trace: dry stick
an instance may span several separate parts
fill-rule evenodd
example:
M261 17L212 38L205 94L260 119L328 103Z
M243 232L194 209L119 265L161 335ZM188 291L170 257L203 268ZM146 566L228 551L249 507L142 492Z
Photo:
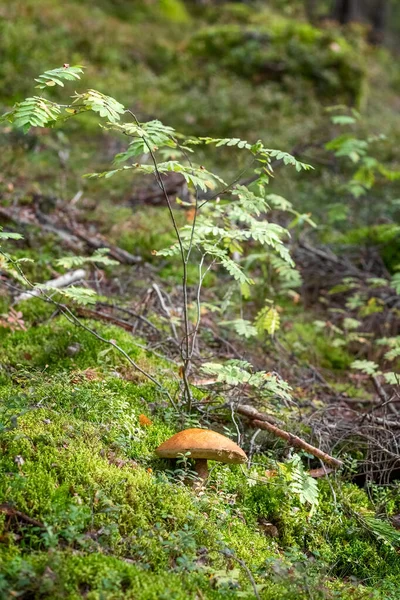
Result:
M331 456L319 449L311 445L302 439L273 425L267 421L253 420L251 423L252 426L269 431L278 437L287 441L290 446L297 448L302 448L302 449L330 465L337 468L343 466L343 462Z
M38 227L44 230L54 234L61 238L71 248L75 248L80 246L82 242L95 249L108 248L111 256L120 263L125 264L135 264L142 261L142 258L134 256L123 249L113 245L104 240L89 236L81 230L71 230L64 228L60 228L53 224L52 220L37 209L35 213L36 220L30 220L5 207L0 207L0 216L17 224L17 225Z
M96 320L105 321L113 324L129 332L132 332L133 325L130 322L120 319L109 314L79 306L76 309L77 314L82 317Z
M125 307L119 306L115 304L106 302L99 302L95 303L100 306L108 307L127 314L143 322L153 330L158 333L161 333L158 329L153 323L143 316L132 310Z
M39 227L44 230L58 235L70 248L75 247L80 244L79 240L78 238L60 230L58 230L53 226L46 224L36 222L23 217L15 212L7 208L0 206L0 216L16 224L24 227L29 226Z
M378 395L382 402L379 406L374 407L368 412L370 413L387 405L390 412L395 415L399 414L395 407L393 406L392 401L395 398L390 398L381 384L376 375L372 375L371 378L376 391Z
M83 269L79 269L60 276L52 280L50 280L38 286L33 290L29 292L21 294L15 298L15 302L18 302L39 296L43 293L43 289L49 288L57 288L57 289L66 287L80 280L84 279L86 274Z
M395 428L400 429L400 421L395 421L389 420L383 417L377 417L373 415L368 415L366 420L370 425L372 420L372 424L377 423L375 424L381 425L387 428Z
M256 583L252 574L249 568L245 562L244 560L240 559L234 554L230 551L225 551L224 550L220 551L224 556L237 562L245 570L253 588L254 593L257 600L261 600L258 592Z
M255 450L255 445L256 439L261 431L260 429L256 429L250 441L250 448L248 454L248 467L250 470L252 460Z
M16 517L29 524L37 527L43 529L45 528L45 525L41 522L34 519L22 512L13 508L13 506L7 503L2 503L4 504L0 504L0 512L5 514L11 517Z
M117 318L111 315L90 309L82 307L77 307L76 310L77 314L82 317L97 320L109 322L131 333L132 333L133 326L130 322L123 320ZM160 358L175 365L178 365L178 363L170 358L167 357L160 354L150 347L145 346L136 342L133 342L135 346L136 346L146 351L151 353ZM169 338L169 341L176 342L173 338Z
M108 248L110 256L122 264L136 264L142 261L142 257L133 255L127 251L95 236L91 236L76 224L74 228L68 228L60 229L54 225L51 219L37 208L34 210L41 227L44 223L48 229L61 236L69 235L76 239L83 241L88 246L95 249Z
M178 336L175 325L173 322L171 315L171 312L169 308L166 304L163 296L161 291L159 287L156 283L153 283L152 288L156 293L160 302L160 304L163 310L167 316L169 320L171 328L172 331L175 339L178 340Z
M265 413L261 413L255 408L253 406L241 404L234 407L237 413L247 417L252 420L266 421L272 424L276 424L277 420L272 416Z
M102 312L93 310L85 307L77 307L76 311L78 315L85 318L89 318L102 321L109 322L131 333L133 329L133 324L128 321L115 317L107 313ZM165 342L171 342L176 346L177 344L176 339L170 337L165 340ZM157 355L157 354L153 349L142 346L136 343L134 344L145 349ZM163 357L168 361L173 362L174 364L178 364L166 357ZM160 334L159 330L155 327L152 328L159 334ZM105 303L99 303L105 306L112 306ZM139 316L135 317L139 319ZM149 321L148 323L152 325Z
M192 340L191 349L189 357L191 360L195 352L196 342L197 337L201 321L201 292L203 283L205 278L207 274L215 263L214 259L206 269L204 273L202 273L202 269L206 254L204 254L201 259L199 266L199 280L196 297L197 313L197 317L195 325L192 334Z

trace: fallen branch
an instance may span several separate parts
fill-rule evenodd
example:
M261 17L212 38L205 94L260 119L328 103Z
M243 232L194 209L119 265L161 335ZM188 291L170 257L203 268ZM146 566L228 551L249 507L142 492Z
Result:
M58 289L66 287L84 278L86 274L83 269L79 269L74 271L67 273L55 279L47 281L43 285L36 287L32 290L28 292L25 292L16 297L15 302L19 302L33 297L37 297L41 295L45 289L52 288L56 288Z
M131 333L133 328L133 324L127 321L119 319L109 314L79 306L75 308L76 314L81 317L90 319L104 321L115 325Z
M299 437L287 432L264 420L262 421L258 419L251 421L251 426L268 431L288 442L289 445L296 448L300 448L326 463L336 468L343 466L343 462L329 455L317 448L311 445Z
M100 236L91 236L80 226L74 223L74 227L67 227L64 225L62 229L55 226L51 219L37 208L36 207L35 212L39 225L43 225L49 228L53 228L53 231L61 237L68 235L84 242L88 246L94 249L108 248L110 256L122 264L136 264L142 261L142 257L133 255L127 251L108 242Z
M373 408L370 412L378 409L387 406L389 411L394 415L398 415L398 411L397 411L395 406L393 406L392 401L395 398L390 398L376 375L372 375L371 378L376 391L382 403L378 406Z
M49 224L38 223L31 213L26 213L26 217L22 211L17 212L5 207L0 207L0 217L3 217L5 220L10 221L21 227L39 227L45 231L58 235L69 248L76 250L80 246L80 242L78 238L64 231L60 230Z
M247 417L252 420L256 420L266 422L273 424L277 424L277 420L272 416L264 413L260 413L257 409L252 406L248 405L238 405L234 407L237 413Z
M106 302L102 302L98 301L96 305L107 307L124 313L131 316L147 325L150 328L159 334L160 332L158 328L150 321L142 315L132 310L125 307L119 306L115 304Z
M11 221L20 226L38 227L45 231L56 235L68 245L68 247L75 250L82 247L82 242L94 249L108 248L110 256L122 264L136 264L142 261L141 256L135 256L123 249L111 244L99 236L90 236L84 231L82 227L75 226L74 228L65 226L61 227L57 225L46 215L36 208L34 213L25 211L17 211L4 207L0 207L0 216L7 220Z
M11 517L15 517L31 525L44 529L45 525L39 521L30 517L24 513L13 508L12 505L5 503L0 504L0 512L5 514Z

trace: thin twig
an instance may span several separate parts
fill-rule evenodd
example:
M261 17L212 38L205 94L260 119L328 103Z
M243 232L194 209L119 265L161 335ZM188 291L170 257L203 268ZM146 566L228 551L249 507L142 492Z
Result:
M168 318L170 323L171 329L176 340L178 340L178 336L175 325L173 321L171 316L171 312L169 308L166 304L161 291L159 287L156 283L152 283L152 287L156 293L160 302L162 308Z
M271 415L264 413L260 413L255 407L248 405L240 404L235 406L236 412L242 415L247 417L252 420L266 421L272 424L277 424L277 419Z
M256 439L261 431L261 429L256 429L250 441L250 446L248 454L248 468L252 467L251 466L252 457L253 457L255 450L255 445Z
M24 513L20 511L15 509L11 504L6 503L2 503L0 506L0 512L5 514L11 517L16 517L29 524L37 527L41 529L45 529L45 525L41 522L37 520L30 517Z
M158 329L153 323L143 316L132 310L125 307L122 307L112 303L104 302L99 302L99 300L96 304L106 307L114 308L114 309L127 314L141 321L158 333L161 333Z
M254 420L250 423L255 427L266 430L281 438L288 442L289 445L293 447L302 449L323 461L337 468L343 466L343 462L333 457L319 449L313 446L297 436L283 430L265 421Z
M230 551L226 550L222 550L221 553L222 554L226 557L231 559L237 562L245 570L253 588L254 593L257 600L261 600L258 592L256 583L252 574L249 568L246 564L244 560L240 559Z
M321 460L336 467L340 467L343 465L342 461L331 456L319 449L309 444L297 436L283 430L271 423L271 421L276 422L274 418L264 413L259 413L254 407L246 405L237 405L235 411L249 418L252 426L268 431L285 440L293 447L299 447L312 454Z
M186 400L186 407L188 412L191 413L192 403L192 397L188 375L190 363L189 350L190 350L189 341L190 328L189 324L188 305L187 267L184 246L172 207L171 201L164 184L161 174L159 170L157 161L152 148L146 137L147 136L141 136L147 147L152 160L155 172L156 180L163 193L174 229L177 241L179 246L183 271L182 283L183 305L185 353L181 355L183 364L182 375L184 385ZM140 127L140 123L134 113L129 108L126 112L130 114L133 118L138 127Z

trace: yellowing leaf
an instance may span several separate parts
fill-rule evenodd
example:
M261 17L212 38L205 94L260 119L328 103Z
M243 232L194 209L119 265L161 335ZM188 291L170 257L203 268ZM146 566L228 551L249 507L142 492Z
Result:
M150 427L153 423L146 415L142 414L140 414L139 417L139 422L141 426Z

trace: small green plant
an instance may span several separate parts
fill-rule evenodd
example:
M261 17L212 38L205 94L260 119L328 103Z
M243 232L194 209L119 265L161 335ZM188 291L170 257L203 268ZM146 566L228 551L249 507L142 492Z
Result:
M203 372L214 377L217 384L231 386L235 387L246 386L257 391L258 395L265 398L277 397L282 400L291 400L291 389L288 383L280 378L278 374L261 371L254 372L251 364L245 361L231 360L224 364L216 363L205 363L202 367Z
M299 171L312 168L285 152L265 147L261 140L253 144L237 138L216 139L209 137L187 137L156 120L141 123L133 113L113 98L94 89L74 94L67 104L59 104L40 95L31 97L17 104L0 119L28 132L31 127L56 127L71 118L87 112L95 112L102 121L102 127L129 140L127 149L115 156L114 168L88 177L108 178L127 173L133 176L146 174L154 177L163 194L176 240L172 247L157 253L163 256L179 255L182 269L182 301L183 305L181 351L182 394L188 413L192 406L192 394L188 379L201 320L201 291L204 280L209 270L222 267L239 285L248 286L253 283L252 278L244 271L237 258L249 244L261 247L264 254L276 258L276 270L281 270L284 265L293 270L294 264L285 242L290 234L285 227L269 221L266 217L272 208L285 208L280 200L280 206L276 207L276 197L268 196L267 185L273 174L272 161L281 161ZM251 189L235 182L227 183L216 174L193 161L192 156L197 146L210 144L219 147L225 146L247 154L250 160L249 170L256 174ZM173 202L165 188L165 178L171 172L181 174L191 191L190 201L186 205L192 210L192 222L182 228L178 227ZM63 86L65 81L78 81L83 71L83 66L65 66L47 71L36 79L40 91ZM24 276L20 263L2 252L3 267L21 283L32 288L36 287ZM68 299L83 304L95 302L94 292L85 288L71 287L61 292ZM264 329L272 333L279 327L279 314L271 307L258 318ZM198 281L195 289L190 289L188 282L188 268L193 261L198 267ZM59 266L68 267L81 265L83 260L75 257L59 261ZM110 264L110 260L101 252L92 261ZM196 307L194 324L190 318L190 303ZM2 237L11 237L3 232ZM47 293L55 291L48 288Z
M330 222L334 224L342 224L347 221L358 225L360 221L371 221L371 217L375 217L375 206L370 206L371 202L367 201L372 193L379 193L379 188L400 180L400 171L387 165L385 160L382 160L380 147L388 143L385 135L379 134L366 135L363 129L363 122L360 113L354 109L350 110L344 106L335 106L328 110L334 113L330 120L333 124L342 130L325 144L325 148L333 157L344 177L340 182L337 178L330 183L338 193L345 196L345 201L337 202L331 205L328 213ZM387 210L393 213L396 209L396 199L389 204L385 196L384 200L388 205ZM390 223L390 227L397 227ZM379 203L374 202L378 207Z

